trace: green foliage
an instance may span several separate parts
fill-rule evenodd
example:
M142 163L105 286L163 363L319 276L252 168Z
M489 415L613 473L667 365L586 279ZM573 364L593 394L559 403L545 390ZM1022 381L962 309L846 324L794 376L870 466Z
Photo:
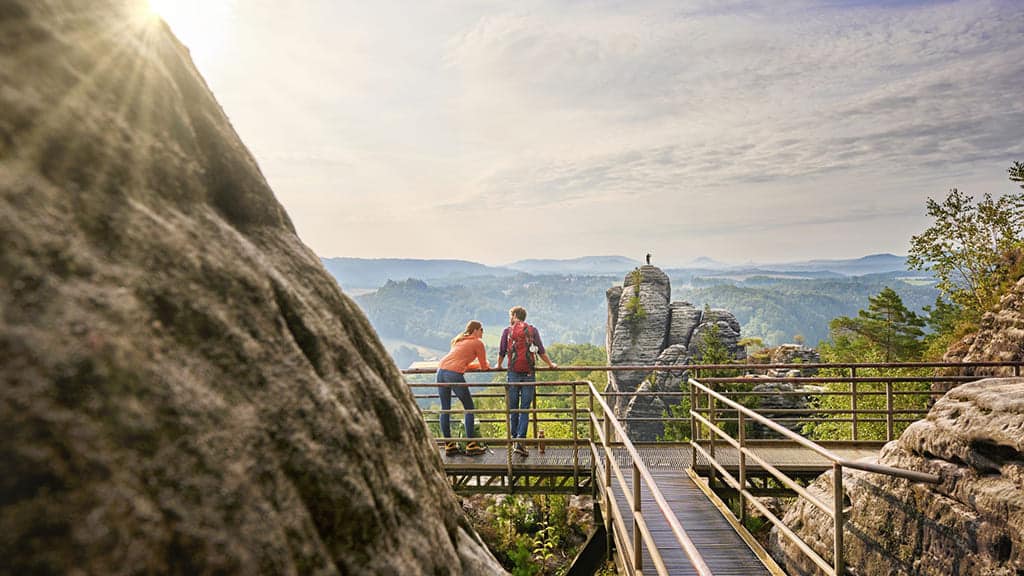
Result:
M641 285L643 277L641 269L637 268L630 273L629 277L632 288L632 293L626 303L624 320L630 328L631 332L635 337L638 332L641 322L646 318L647 313L642 304L640 293Z
M800 279L765 277L752 277L742 281L717 280L711 281L694 280L692 287L682 286L673 290L673 298L694 302L710 302L733 313L741 325L743 336L760 338L769 346L793 341L793 335L802 334L811 346L829 337L829 321L838 316L854 316L869 295L876 294L886 286L892 287L901 297L909 309L916 311L933 302L938 292L929 282L918 284L909 283L893 275L872 275L858 277L814 279Z
M956 308L938 297L929 317L921 318L908 311L895 291L886 289L869 299L869 308L859 312L856 318L842 317L832 321L832 339L818 347L822 360L827 363L911 362L920 360L927 349L944 339L957 313ZM927 409L930 387L926 381L890 384L894 392L920 392L920 394L893 394L892 401L894 410ZM852 423L836 421L805 424L803 433L811 438L821 440L853 440ZM858 411L886 410L885 383L857 383ZM858 440L886 440L886 426L883 414L864 414L859 416ZM857 377L881 376L906 377L930 375L931 369L902 368L898 369L862 368L857 370ZM824 410L851 410L852 402L850 395L821 395L818 400L818 407ZM826 392L851 392L853 387L848 383L827 383ZM830 377L850 376L849 369L823 369L819 376ZM894 421L894 438L910 423ZM833 420L850 419L850 413L831 415ZM932 334L925 336L922 328L927 323L933 330Z
M1024 188L1024 164L1016 160L1008 170L1009 178L1011 181L1019 183L1021 188Z
M869 309L859 311L857 317L837 317L830 324L833 352L840 357L855 349L859 355L865 349L877 350L883 362L911 361L919 359L924 346L922 328L926 321L907 309L898 294L890 288L886 287L878 295L869 297ZM854 357L846 361L857 361Z
M484 496L478 497L491 502L481 514L478 504L470 506L470 519L485 542L498 559L512 574L531 575L563 574L569 562L584 542L592 526L592 515L569 514L569 497L564 495L546 495L542 496Z
M1024 192L1010 193L997 198L985 193L982 200L975 204L974 198L954 188L941 203L929 198L927 202L927 214L934 219L933 225L920 234L912 237L907 265L914 269L931 271L938 280L937 286L950 301L963 308L970 318L976 319L997 303L1001 288L1005 285L1007 270L1002 265L1007 254L1020 248L1024 223ZM1018 175L1020 164L1016 163L1011 169L1011 179Z
M729 350L722 340L718 326L712 326L703 336L698 346L701 355L700 364L728 364L733 363ZM661 439L665 441L688 441L691 436L690 423L682 421L665 423L664 434ZM684 393L678 405L670 405L664 416L675 418L690 418L690 402L688 382L680 383L680 390ZM732 377L740 374L739 370L724 368L702 369L698 378ZM715 386L717 390L732 392L748 392L754 384L733 384L725 385L719 384ZM756 402L756 397L738 396L733 398L742 405L751 406ZM736 423L721 423L721 428L735 435L737 427Z
M891 383L894 392L918 392L918 394L893 394L892 399L894 410L927 410L931 384L923 382ZM853 440L852 423L835 421L809 423L804 425L802 433L809 438L817 440ZM886 408L885 383L861 383L857 384L858 398L857 412L876 410L883 412ZM858 426L858 440L886 441L886 425L884 412L877 414L861 414ZM900 377L931 376L931 369L911 368L889 369L871 368L858 368L857 377L878 376ZM850 410L852 403L850 396L821 395L817 406L824 410ZM825 385L826 392L849 392L851 388L849 383L829 383ZM836 377L849 376L849 369L824 369L819 375L825 377ZM877 350L866 350L858 362L881 362ZM820 351L825 362L841 362L833 356L831 348L825 347ZM909 426L909 422L894 422L894 438L896 438ZM919 415L896 414L895 418L902 419L919 418ZM850 419L850 413L833 415L833 419Z
M485 343L493 359L500 330L507 325L509 307L520 303L529 310L529 322L537 324L546 345L558 342L604 345L607 313L606 290L617 280L606 276L522 276L512 277L484 277L464 279L450 285L428 284L418 280L390 282L376 291L355 297L380 337L395 342L388 347L413 344L435 350L438 357L449 349L448 340L471 319L478 319L485 324ZM910 309L916 311L933 302L938 292L925 280L915 280L917 285L906 282L890 274L847 278L800 279L769 277L752 277L742 281L724 279L706 280L690 277L673 277L673 299L700 303L709 302L732 311L742 326L742 335L761 338L768 346L786 342L796 333L804 334L810 344L828 338L828 323L835 316L855 314L868 295L876 293L887 285L896 290Z

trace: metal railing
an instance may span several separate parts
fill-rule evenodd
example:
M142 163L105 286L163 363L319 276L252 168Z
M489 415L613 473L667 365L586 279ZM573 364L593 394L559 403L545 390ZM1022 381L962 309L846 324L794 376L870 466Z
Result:
M848 425L851 440L863 440L865 425L884 423L886 441L894 438L900 427L926 414L928 399L936 394L922 384L967 382L981 377L918 372L899 376L871 374L872 370L962 369L972 367L1012 367L1013 374L1020 375L1021 363L980 362L976 363L740 364L672 366L564 366L537 372L671 372L689 375L686 392L601 392L589 381L514 383L537 388L531 408L511 411L506 403L508 382L487 382L459 384L409 383L412 388L434 388L434 394L413 394L419 400L438 397L437 386L465 386L484 389L473 393L473 399L500 399L501 408L477 408L468 411L480 415L479 425L496 425L502 436L482 436L479 440L506 447L505 471L510 482L519 464L512 460L512 443L517 440L528 445L571 446L573 450L573 478L580 477L579 450L590 450L590 474L604 503L606 527L615 540L628 573L642 572L645 548L658 574L668 573L648 525L652 514L642 508L641 493L644 486L653 497L658 513L666 519L677 542L699 574L710 574L704 559L672 512L629 436L628 425L647 420L676 423L688 429L692 467L701 455L709 464L709 484L714 484L716 473L739 495L740 524L746 519L748 505L758 510L826 574L837 576L844 573L843 534L846 519L842 475L843 467L890 475L913 481L935 483L940 479L933 475L844 459L786 427L827 422ZM831 565L748 491L748 458L786 487L834 520L833 561ZM746 427L754 423L826 459L832 465L833 501L829 506L752 450ZM687 415L661 418L618 418L608 401L640 396L689 398ZM816 405L798 409L771 408L764 411L779 417L769 418L740 403L750 398L796 394L819 399L831 397L849 398L848 407L826 408ZM730 370L762 372L771 369L802 370L817 369L846 370L842 376L790 376L780 377L723 376L695 379L698 375ZM824 390L767 391L735 390L728 387L775 382L826 385ZM533 438L511 439L508 423L511 413L527 414L532 421ZM735 449L739 459L736 478L715 457L717 437ZM541 425L551 423L569 424L572 438L538 438ZM455 416L464 412L453 397L453 409L445 411L421 407L428 423L436 423L441 412ZM630 459L630 483L626 483L626 473L615 458L614 450L624 450ZM613 477L621 488L631 517L625 517L616 502ZM537 408L538 398L564 398L569 406ZM918 407L897 408L897 397L923 397ZM871 408L873 398L884 397L884 408ZM433 374L435 370L406 370L405 374ZM736 439L722 428L736 426ZM438 438L439 444L464 438ZM913 389L899 389L904 383Z
M712 574L703 557L672 511L635 447L597 389L590 382L589 387L591 398L598 403L604 415L603 423L598 432L603 454L599 455L596 443L590 442L594 462L603 455L603 473L598 483L605 501L604 509L610 512L617 524L618 544L621 550L628 553L622 557L630 574L641 573L643 569L643 551L645 546L659 575L669 574L647 522L647 515L642 508L642 485L646 486L656 504L658 513L666 520L675 539L698 574L708 576ZM632 543L625 539L625 522L616 501L612 481L613 472L621 487L632 514ZM632 494L626 491L627 483L620 467L612 451L612 440L613 434L619 439L614 444L624 447L631 459L632 485ZM591 410L590 417L595 426L600 422Z
M751 505L764 515L776 528L825 573L832 576L845 574L845 560L843 548L843 533L845 528L846 512L844 507L843 468L849 468L901 478L915 482L938 483L941 479L935 475L877 464L847 460L695 380L690 378L692 428L690 445L693 451L693 462L697 462L697 454L703 456L739 496L740 522L745 521L747 504ZM748 457L780 482L833 519L833 561L831 565L774 514L747 489L747 461ZM763 459L748 447L745 430L747 422L755 422L770 429L802 447L814 452L832 463L832 479L833 501L831 506L823 502L784 473ZM733 476L715 457L716 436L737 450L739 457L738 478ZM718 401L737 413L737 438L732 437L716 423L716 405ZM708 449L700 445L705 428L708 432ZM704 416L700 407L702 395L706 397Z
M510 414L518 412L530 415L534 424L534 437L525 441L532 444L569 445L579 449L585 444L590 453L591 474L603 503L604 517L609 538L613 538L628 574L641 574L644 569L644 550L658 575L668 575L669 571L649 525L649 519L657 515L665 520L674 538L698 574L708 576L712 574L700 552L675 515L634 445L595 385L591 382L568 381L560 382L514 383L539 387L568 387L570 391L562 393L545 392L543 397L563 397L571 401L569 407L542 409L537 408L510 410L506 402L504 409L441 410L421 408L429 424L438 422L429 415L473 413L482 415L481 423L503 425L505 432L504 437L477 436L479 441L505 445L507 474L511 477L518 464L512 461L511 442L523 440L509 438L508 421ZM570 439L538 438L537 425L544 422L570 423L572 434ZM506 388L509 383L409 383L410 388L467 386L489 388ZM629 481L615 454L615 450L624 451L629 460ZM656 510L645 510L642 503L644 489L654 501ZM473 399L507 397L503 394L483 392L473 394ZM616 495L616 481L630 515L624 515ZM574 449L574 476L579 465L578 452ZM439 443L467 439L436 437ZM437 397L436 394L413 394L417 399ZM565 417L550 417L564 412ZM580 419L581 413L586 415L586 421ZM502 419L489 417L500 414ZM586 387L582 395L579 387Z

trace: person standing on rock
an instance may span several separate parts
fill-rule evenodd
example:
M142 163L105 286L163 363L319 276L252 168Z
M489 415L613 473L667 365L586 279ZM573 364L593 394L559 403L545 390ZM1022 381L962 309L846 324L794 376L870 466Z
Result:
M451 439L450 421L451 399L452 393L461 401L464 411L464 424L467 441L464 453L471 456L483 454L486 450L475 440L474 419L474 403L465 379L465 371L470 370L486 370L490 369L486 356L485 346L482 340L483 326L478 320L468 322L464 331L451 340L451 351L440 361L436 380L438 384L450 384L446 386L438 386L442 412L439 417L442 436ZM459 449L455 441L446 441L445 454L450 455L458 453Z
M535 393L535 385L517 385L513 383L536 383L535 365L537 355L551 368L558 367L547 355L538 330L526 323L527 311L519 305L509 310L510 324L502 333L497 364L498 369L502 368L506 355L509 360L507 376L508 386L507 403L510 411L509 432L513 439L526 437L529 423L529 413L518 410L529 410L532 405ZM514 441L513 452L525 457L529 455L528 449L520 442Z

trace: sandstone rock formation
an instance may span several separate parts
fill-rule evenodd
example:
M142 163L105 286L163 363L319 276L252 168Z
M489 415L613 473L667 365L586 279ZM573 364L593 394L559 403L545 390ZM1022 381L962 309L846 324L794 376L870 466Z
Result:
M796 419L810 416L814 411L809 399L825 390L820 386L801 386L785 382L765 382L754 386L751 391L756 394L758 399L756 409L760 414L772 419ZM757 439L778 438L782 435L756 422L752 422L748 438ZM778 423L797 433L801 432L802 424L798 422L788 422L782 421ZM799 371L795 371L795 376L800 376Z
M298 238L287 216L190 60L187 51L139 0L0 0L0 408L0 564L5 574L211 574L492 574L501 571L467 522L445 481L440 459L408 390L366 319Z
M610 365L683 365L698 363L701 359L705 336L714 332L733 358L745 359L745 350L738 345L740 325L729 311L717 309L703 311L686 302L671 302L671 289L668 276L660 269L651 265L645 265L627 275L622 285L607 290L608 310L608 329L606 342ZM682 370L656 374L653 381L646 381L650 373L643 371L612 372L609 382L608 391L652 393L648 396L618 397L615 405L616 413L622 418L661 418L667 406L679 403L680 383L689 375L688 371ZM659 422L626 421L626 427L634 440L654 440L663 435L663 425Z
M1024 378L982 380L958 386L937 402L925 420L912 424L897 441L888 443L878 458L879 463L941 475L942 481L939 485L918 484L876 474L847 470L843 479L852 507L844 536L846 557L851 573L862 575L998 575L1013 576L1024 573ZM787 512L785 519L818 553L831 560L832 521L802 499ZM772 554L791 574L813 574L817 571L783 536L772 534ZM823 501L832 502L831 474L825 474L809 488Z
M942 360L952 362L1024 362L1024 277L1005 294L1001 297L998 307L983 316L979 331L966 337L952 346ZM965 375L988 376L1014 376L1014 367L966 367L960 371ZM952 386L940 383L932 388L938 392L944 392Z
M775 364L791 364L795 363L814 364L821 363L820 355L815 349L799 344L783 344L776 347L772 352L770 363ZM800 375L805 376L813 376L818 373L818 369L814 368L808 368L799 370ZM778 374L778 377L783 377L785 374ZM774 375L770 371L769 375Z

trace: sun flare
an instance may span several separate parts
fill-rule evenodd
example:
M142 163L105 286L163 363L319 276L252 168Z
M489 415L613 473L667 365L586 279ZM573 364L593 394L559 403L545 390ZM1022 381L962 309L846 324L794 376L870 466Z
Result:
M146 0L150 14L155 18L159 18L168 24L174 33L190 50L194 58L199 61L209 63L218 59L228 37L232 32L232 24L234 8L234 0Z

